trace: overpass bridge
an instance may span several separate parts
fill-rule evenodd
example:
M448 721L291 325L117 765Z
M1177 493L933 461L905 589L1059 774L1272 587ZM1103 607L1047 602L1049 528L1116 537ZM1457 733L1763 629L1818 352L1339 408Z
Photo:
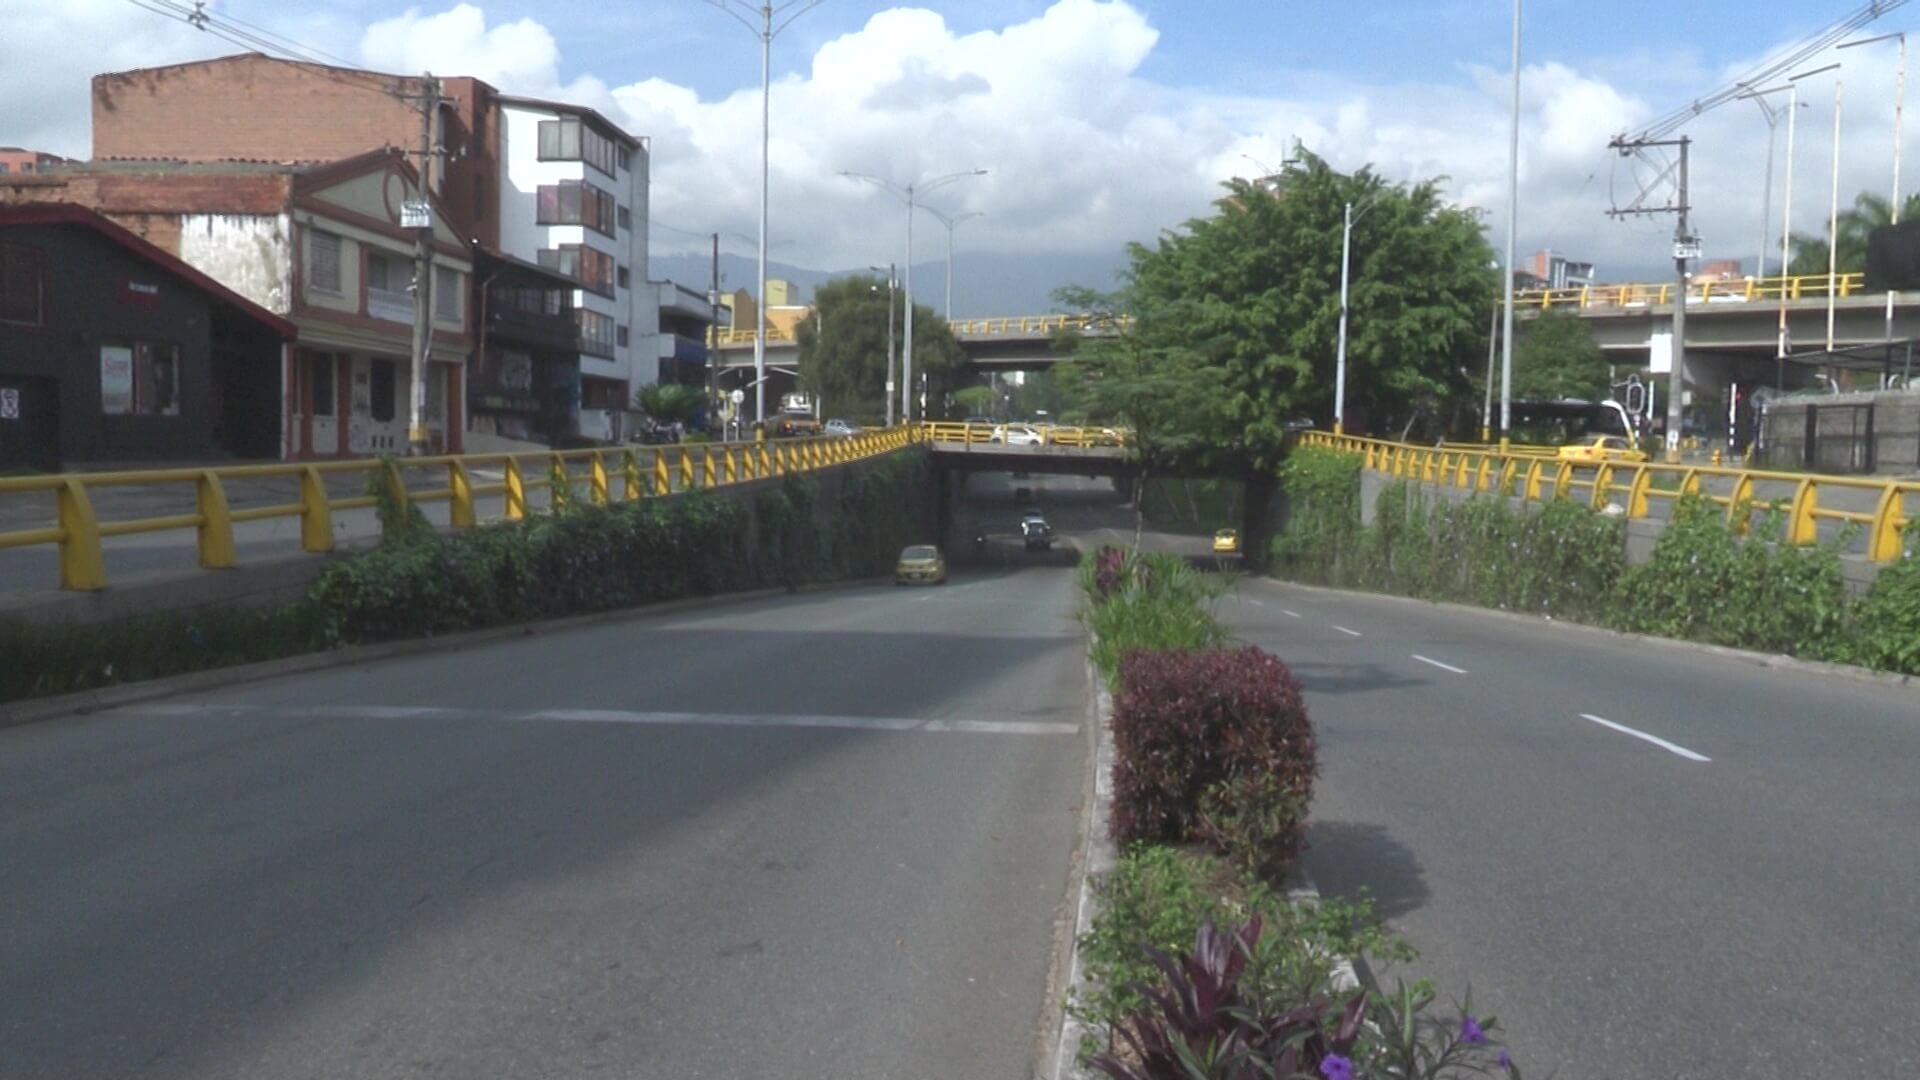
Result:
M1128 317L1108 318L1054 313L959 320L948 323L971 368L1000 371L1032 370L1050 367L1061 359L1051 346L1055 336L1066 330L1088 337L1112 336L1132 324ZM716 352L723 390L751 381L745 373L753 369L754 334L750 329L719 331ZM770 326L766 341L766 363L777 379L792 379L798 367L799 349L793 331Z

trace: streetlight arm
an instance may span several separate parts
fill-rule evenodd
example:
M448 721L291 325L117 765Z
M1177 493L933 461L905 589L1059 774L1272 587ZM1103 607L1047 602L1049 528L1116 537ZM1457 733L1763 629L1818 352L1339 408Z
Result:
M771 14L777 16L798 4L805 3L801 8L785 18L779 24L771 30L770 35L776 37L796 20L816 7L820 6L826 0L790 0L790 2L772 9Z
M713 6L739 21L751 31L756 37L760 37L766 31L763 27L750 20L726 0L705 0L709 5Z
M876 176L841 170L838 175L842 177L873 184L897 196L912 205L911 195L909 190L889 180Z
M935 178L913 186L908 189L911 195L923 195L963 179L975 176L987 175L988 169L972 169Z

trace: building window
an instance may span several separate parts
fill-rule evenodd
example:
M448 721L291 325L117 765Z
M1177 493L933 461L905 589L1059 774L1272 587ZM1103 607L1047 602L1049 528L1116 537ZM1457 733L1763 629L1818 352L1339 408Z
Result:
M629 327L625 325L618 325L616 333L616 342L617 346L623 348L628 347L629 343Z
M410 267L397 257L383 254L372 254L368 260L368 285L370 290L388 293L405 293L410 285Z
M103 414L179 416L178 351L173 345L144 342L104 344L100 351L101 397Z
M555 185L541 185L537 192L537 225L583 225L609 236L615 235L616 203L611 194L583 181L564 181Z
M619 266L617 270L617 283L620 288L630 288L630 272L628 267L624 266Z
M9 167L5 162L0 162L0 175L7 175L9 172Z
M434 317L437 321L460 322L462 317L462 291L463 275L458 271L435 265Z
M631 213L629 208L624 206L620 206L617 211L617 216L619 228L623 230L631 230Z
M333 417L335 413L335 395L336 391L334 355L326 353L313 353L309 359L309 414L318 417Z
M540 160L580 161L593 166L610 177L616 176L616 163L620 152L612 139L576 117L540 122L538 126L538 156Z
M596 249L580 245L563 245L554 249L543 249L538 254L539 264L579 280L587 289L610 297L614 295L616 262L613 257Z
M617 161L618 165L621 170L629 170L631 166L631 159L630 152L626 147L620 146L617 152Z
M582 351L596 356L613 357L616 344L615 322L610 316L585 309L578 309L576 313L582 336Z
M370 417L377 422L390 422L395 419L397 391L396 383L397 367L394 361L376 358L370 361L371 376L370 397Z
M0 321L38 326L42 323L44 312L44 262L39 249L19 244L0 243Z
M318 230L309 230L307 234L307 248L308 254L307 281L311 288L337 294L342 291L341 270L342 238L338 235Z

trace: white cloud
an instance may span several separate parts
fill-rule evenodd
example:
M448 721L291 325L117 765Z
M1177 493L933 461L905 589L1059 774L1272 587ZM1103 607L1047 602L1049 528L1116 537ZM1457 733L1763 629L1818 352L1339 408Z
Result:
M1423 72L1399 82L1360 84L1327 72L1292 72L1284 92L1231 96L1160 84L1139 74L1160 36L1144 14L1125 0L1057 0L1037 16L987 31L958 33L935 11L899 6L828 42L773 88L772 233L780 259L815 266L860 265L900 257L905 212L882 193L837 176L842 169L908 179L980 166L992 172L938 193L943 209L984 211L961 235L970 249L1036 254L1112 251L1205 211L1224 177L1279 164L1296 138L1341 168L1369 164L1393 180L1445 174L1453 199L1484 208L1496 229L1504 218L1507 73L1471 67ZM598 108L654 142L653 212L664 223L701 232L752 234L757 214L760 94L750 69L739 72L741 89L715 100L639 71L566 76L565 55L550 30L534 19L489 23L483 2L461 2L350 27L337 15L281 28L386 70L478 75L514 92L562 98ZM1668 99L1675 71L1699 94L1751 65L1744 61L1707 71L1695 53L1641 53L1527 67L1524 77L1522 247L1550 246L1599 263L1603 274L1648 273L1659 266L1672 219L1609 222L1603 211L1634 193L1634 165L1606 152L1607 138L1679 103ZM230 52L228 44L117 0L64 0L59 5L12 5L0 43L0 140L84 155L90 74ZM1767 132L1757 109L1735 102L1692 121L1695 223L1711 255L1750 256L1758 242ZM1888 186L1894 53L1889 47L1848 53L1841 197ZM1794 215L1798 229L1817 232L1825 217L1831 125L1830 85L1812 89L1797 137ZM920 219L921 259L936 254L937 223Z

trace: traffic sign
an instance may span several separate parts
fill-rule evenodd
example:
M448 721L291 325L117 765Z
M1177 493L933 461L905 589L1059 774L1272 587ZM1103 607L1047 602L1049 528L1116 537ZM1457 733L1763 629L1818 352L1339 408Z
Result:
M0 388L0 419L11 420L19 420L19 390L15 388Z
M432 213L430 204L423 200L409 200L402 204L401 225L405 228L429 228L432 224Z
M745 399L744 391L740 389L733 389L729 395L729 399L733 405L739 405L743 403Z

